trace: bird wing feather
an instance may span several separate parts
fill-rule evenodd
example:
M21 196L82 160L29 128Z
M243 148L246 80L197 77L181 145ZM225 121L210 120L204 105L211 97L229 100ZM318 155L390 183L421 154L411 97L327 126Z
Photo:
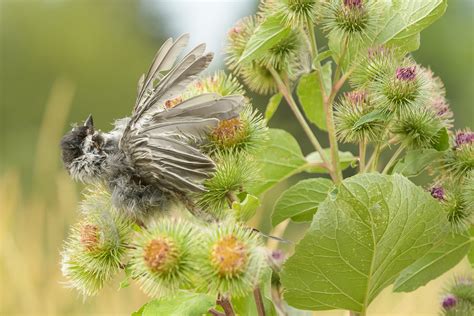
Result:
M138 175L148 182L159 182L165 189L182 192L197 192L205 190L202 182L213 174L216 165L210 158L197 149L195 144L201 143L212 129L216 127L220 120L230 119L239 115L244 103L243 97L236 95L223 97L217 94L207 93L188 99L169 109L163 105L165 101L180 95L199 73L206 69L212 59L212 54L205 54L205 44L198 45L176 63L178 57L189 39L189 35L183 35L175 41L171 39L167 40L157 53L146 75L142 76L139 82L137 100L131 117L124 129L120 142L120 147L132 164Z

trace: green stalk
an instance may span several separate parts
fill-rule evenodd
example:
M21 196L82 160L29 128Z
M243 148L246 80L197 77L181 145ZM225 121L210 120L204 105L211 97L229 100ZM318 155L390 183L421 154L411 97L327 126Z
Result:
M387 174L390 169L393 165L399 156L403 151L405 147L404 145L400 145L396 152L394 154L386 165L382 172L382 174Z
M343 61L347 50L348 42L346 37L343 51L340 56L334 77L334 83L330 93L329 97L324 100L324 106L326 117L326 125L329 137L331 157L334 172L336 177L335 182L338 183L342 181L342 171L340 166L340 162L338 146L334 121L333 106L333 102L338 92L342 87L345 81L349 76L353 70L346 72L344 76L340 78L341 64Z
M366 139L363 139L359 144L359 173L364 173L366 167L365 164L366 156L366 152L367 144Z
M314 147L320 155L327 169L328 169L332 179L336 182L337 178L332 169L331 170L331 165L322 147L306 121L303 115L299 109L288 87L284 83L279 75L273 68L269 68L269 70L272 74L278 86L279 91L284 97L297 119L299 123L302 127L308 138Z
M310 41L311 47L311 54L312 62L318 55L318 51L316 39L314 30L314 26L311 20L309 18L307 22L308 36Z

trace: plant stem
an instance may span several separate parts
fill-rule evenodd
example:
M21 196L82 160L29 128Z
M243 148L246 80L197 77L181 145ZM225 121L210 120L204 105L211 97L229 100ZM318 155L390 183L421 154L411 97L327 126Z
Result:
M233 201L234 202L239 202L239 199L234 191L228 191L226 195L227 201L229 205L230 208L232 208Z
M312 62L318 55L318 51L316 39L315 35L313 22L309 19L308 19L306 23L307 24L308 34L309 39L311 46L311 56Z
M336 177L333 171L330 166L331 165L322 147L306 121L303 115L299 109L288 87L284 83L279 75L273 68L269 68L269 70L272 74L278 86L279 91L284 97L303 129L310 141L314 147L319 153L329 172L335 182L337 177Z
M342 172L340 165L339 153L335 127L334 121L333 106L333 102L337 94L344 84L347 79L350 75L354 69L354 68L348 71L340 78L341 64L343 61L347 50L348 42L346 37L344 45L343 51L340 56L333 80L335 82L332 87L330 95L324 99L324 106L326 117L326 125L329 137L331 155L332 167L335 177L334 182L337 183L341 182L343 177Z
M380 153L383 148L379 142L375 147L369 160L366 165L366 172L369 171L376 171L377 164L379 157Z
M263 303L263 301L260 289L258 286L254 289L253 293L257 309L257 312L258 316L264 316L266 315Z
M218 311L212 308L207 311L214 316L225 316L225 314Z
M400 154L401 154L405 147L404 145L400 145L399 147L393 155L389 161L386 165L382 172L382 174L387 174L390 169L393 165Z
M359 146L359 173L363 173L365 171L365 167L366 153L367 143L365 139L364 139L360 141Z
M235 313L232 306L231 302L225 297L221 295L219 295L217 300L216 303L222 307L226 316L235 316Z

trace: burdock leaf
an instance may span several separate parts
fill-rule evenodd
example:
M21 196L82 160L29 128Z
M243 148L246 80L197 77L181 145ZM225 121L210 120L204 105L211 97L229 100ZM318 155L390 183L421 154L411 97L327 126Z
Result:
M313 173L328 173L328 170L321 165L323 165L323 161L319 152L312 152L305 157L309 165L305 169L306 172ZM341 170L344 170L353 165L357 162L357 158L352 153L347 151L342 153L340 150L339 155ZM325 154L329 159L330 155L330 149L326 148L328 149L324 149Z
M312 66L313 68L317 68L316 65L322 61L332 56L332 52L331 50L328 50L321 52L314 58L312 62Z
M245 222L254 216L258 207L261 205L260 201L256 196L249 194L247 194L244 200L241 202L234 201L232 204L232 208L235 212L235 216L237 220Z
M421 172L425 170L427 166L434 162L443 156L443 153L438 151L434 149L417 149L408 151L402 159L398 161L393 170L393 173L398 173L403 175L407 177L413 177L418 176Z
M437 246L404 270L401 273L394 283L394 292L410 292L425 284L431 280L441 275L453 267L467 255L471 243L470 236L466 234L451 234Z
M256 155L257 162L261 169L259 181L248 191L255 195L263 193L277 183L299 172L303 171L306 161L297 142L291 134L283 130L277 129L269 129L269 140Z
M310 73L303 75L300 80L297 87L297 93L299 101L303 108L305 114L308 120L314 124L319 128L323 130L327 130L324 110L323 103L323 96L321 92L321 85L318 73L315 71Z
M387 114L385 113L381 110L375 110L371 112L364 115L354 124L353 129L356 130L361 126L365 124L370 123L376 121L385 121L387 118Z
M277 93L270 98L266 107L265 113L264 116L266 121L269 122L278 108L280 103L282 99L282 95L279 93Z
M345 180L320 204L309 229L304 237L296 247L294 255L285 262L281 276L281 280L285 290L284 298L292 306L303 309L312 310L347 309L358 312L365 312L371 301L385 288L394 282L400 273L426 254L447 236L449 224L443 210L437 201L421 188L400 175L386 176L375 173L354 176Z
M288 27L284 27L281 16L277 15L269 16L257 27L254 33L250 38L247 43L246 47L241 57L238 62L241 63L249 61L261 57L269 49L276 44L290 33L291 29Z
M415 36L443 15L447 6L447 0L426 0L422 1L404 0L393 0L391 6L383 20L383 27L378 31L375 43L382 44L396 42L400 43L404 41L413 41L414 37ZM409 48L410 46L404 47Z
M152 300L143 306L136 312L133 313L132 316L153 316L158 315L181 316L200 316L207 313L209 309L215 305L215 298L209 295L181 291L179 294L172 298L165 298Z
M272 225L275 226L289 217L294 221L299 222L311 221L319 205L326 197L333 185L330 180L322 178L317 178L311 179L302 180L285 191L276 202L272 214Z

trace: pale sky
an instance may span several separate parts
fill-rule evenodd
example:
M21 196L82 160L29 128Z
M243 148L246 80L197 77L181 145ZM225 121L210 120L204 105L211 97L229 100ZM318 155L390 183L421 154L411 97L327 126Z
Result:
M183 33L191 33L190 47L202 42L208 43L208 51L212 51L216 54L214 61L211 65L212 70L222 67L224 57L223 52L227 32L235 23L239 19L243 17L254 13L256 2L255 0L142 0L143 10L155 10L159 13L159 17L167 16L167 30L170 36L176 37Z

